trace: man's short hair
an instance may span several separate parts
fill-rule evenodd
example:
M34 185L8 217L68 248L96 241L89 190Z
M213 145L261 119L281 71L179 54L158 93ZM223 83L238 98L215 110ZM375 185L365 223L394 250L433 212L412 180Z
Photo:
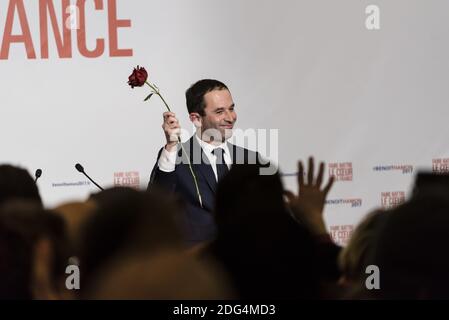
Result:
M228 90L228 87L223 83L217 80L209 79L204 79L197 82L190 87L186 92L186 100L187 108L189 113L198 113L202 116L206 115L204 111L205 107L205 103L204 98L205 94L211 91L216 90L224 90L224 89Z
M2 164L4 165L0 165L0 206L8 201L16 199L32 200L42 205L42 201L40 196L39 191L31 175L25 169L10 165Z

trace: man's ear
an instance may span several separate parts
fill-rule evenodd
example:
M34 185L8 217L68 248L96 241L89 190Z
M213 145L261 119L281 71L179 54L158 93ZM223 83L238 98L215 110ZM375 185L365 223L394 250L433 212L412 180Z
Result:
M202 124L202 118L199 113L192 112L194 113L190 113L189 116L190 121L193 123L196 128L201 128Z

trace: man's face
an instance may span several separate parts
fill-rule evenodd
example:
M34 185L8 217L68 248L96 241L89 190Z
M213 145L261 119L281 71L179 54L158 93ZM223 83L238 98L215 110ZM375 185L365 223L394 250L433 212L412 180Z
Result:
M234 103L230 92L224 88L220 90L213 90L204 95L205 109L205 115L201 117L201 128L202 140L208 142L212 142L212 141L221 143L228 139L232 136L232 130L237 117L234 107Z

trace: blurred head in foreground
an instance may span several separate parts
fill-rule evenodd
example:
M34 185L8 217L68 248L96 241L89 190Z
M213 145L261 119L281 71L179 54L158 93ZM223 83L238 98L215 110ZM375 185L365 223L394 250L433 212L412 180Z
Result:
M35 202L9 202L0 209L0 299L62 299L66 293L65 288L65 270L68 258L67 242L64 221L52 212L44 210Z

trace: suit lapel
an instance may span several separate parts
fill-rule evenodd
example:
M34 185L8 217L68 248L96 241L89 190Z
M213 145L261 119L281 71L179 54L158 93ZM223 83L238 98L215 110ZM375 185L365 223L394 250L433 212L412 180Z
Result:
M247 159L246 158L245 149L237 147L237 146L228 142L228 148L230 153L230 157L233 165L236 164L242 164L246 163Z
M216 193L217 184L215 176L212 168L210 164L203 163L201 164L197 164L196 166L201 175L202 175L213 192L214 193Z
M216 192L217 182L212 168L209 162L207 157L204 153L201 147L193 135L192 138L184 144L184 147L189 156L195 174L200 174L204 179L214 194Z

